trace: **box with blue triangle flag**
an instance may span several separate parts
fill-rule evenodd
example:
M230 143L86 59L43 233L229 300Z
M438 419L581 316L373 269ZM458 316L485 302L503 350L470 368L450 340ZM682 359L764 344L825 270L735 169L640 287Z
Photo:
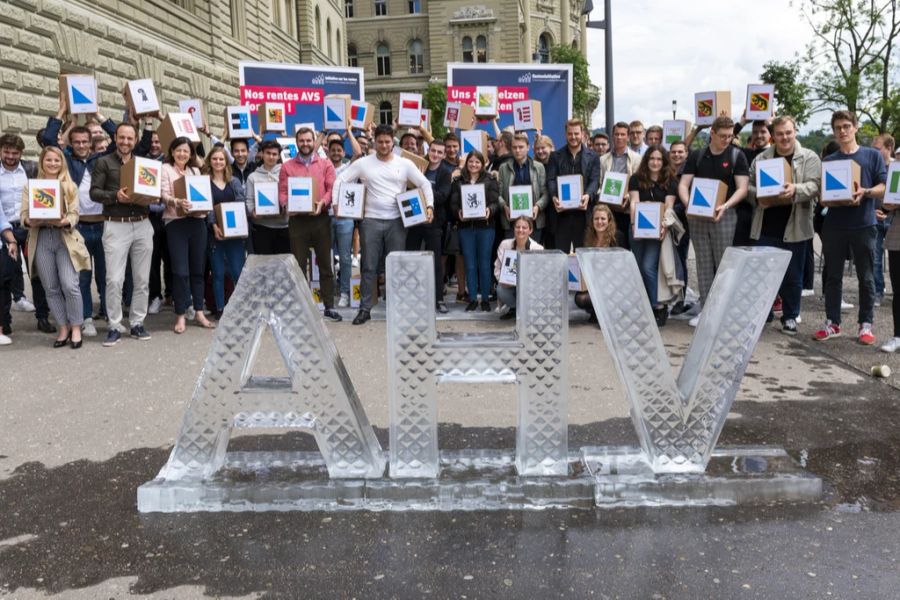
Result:
M887 206L900 206L900 161L893 161L890 165L888 171L886 188L883 200L883 204Z
M479 151L486 157L488 156L487 149L488 140L487 133L483 130L469 130L460 132L461 155L464 156L473 151Z
M229 139L246 139L253 138L254 134L252 127L251 115L249 106L230 106L225 108L225 122Z
M336 130L343 131L347 129L349 123L351 96L344 94L326 95L323 101L324 117L324 124L323 128L326 130Z
M706 219L714 219L716 208L724 203L727 198L727 187L725 183L716 179L699 178L695 177L692 181L688 207L686 212L688 216Z
M586 281L584 281L578 260L575 254L571 254L568 256L567 285L569 291L582 292L587 291Z
M60 94L66 101L67 113L72 114L92 114L98 112L97 86L95 78L89 75L73 74L61 74L59 78Z
M175 181L174 188L174 194L176 198L189 200L191 203L191 211L185 211L179 207L176 211L179 216L185 216L189 214L206 213L213 210L213 204L211 183L208 175L185 175Z
M396 199L404 227L410 227L427 222L426 203L420 189L416 188L398 195Z
M582 175L571 175L559 176L557 179L557 197L562 208L566 210L573 209L580 209L583 195L583 180Z
M289 177L287 182L288 190L288 215L312 214L319 201L319 189L314 178L310 177Z
M852 194L860 185L861 172L859 164L851 159L844 160L822 160L821 202L823 206L845 206L853 204Z
M778 157L770 159L757 159L752 166L755 171L755 186L757 201L764 208L777 205L791 205L793 198L784 199L777 197L784 191L784 185L793 182L792 168L786 159Z
M274 216L280 214L279 198L278 193L278 183L273 181L271 182L263 182L255 183L254 188L254 201L255 211L257 216Z
M636 239L647 239L658 240L660 236L663 203L658 202L639 202L635 207L635 220L633 224L633 237Z
M248 237L248 223L245 204L242 202L223 202L215 206L216 222L222 232L224 238L229 239L244 238Z

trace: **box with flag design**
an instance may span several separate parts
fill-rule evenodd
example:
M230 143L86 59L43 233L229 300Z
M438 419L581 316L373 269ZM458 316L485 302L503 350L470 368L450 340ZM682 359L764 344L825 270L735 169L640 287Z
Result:
M188 138L193 146L199 145L201 141L199 133L193 120L189 113L169 113L158 128L157 132L161 148L163 153L167 153L172 142L179 137L184 137Z
M886 187L883 202L884 205L893 207L900 206L900 161L893 161L888 170ZM896 215L894 218L897 219Z
M767 120L772 118L774 114L775 86L770 84L748 84L745 109L745 117L748 121L761 120Z
M568 269L567 278L569 291L582 292L587 291L586 283L583 278L579 263L576 255L570 254L568 257Z
M190 213L195 213L208 212L213 210L213 204L211 183L208 175L185 175L174 182L174 194L176 198L187 199L192 204ZM189 213L178 207L176 211L179 216L185 216Z
M460 189L462 216L462 220L482 220L486 218L487 208L485 184L471 184L469 185L461 185Z
M406 228L421 224L427 221L426 205L424 197L419 187L397 195L396 199L403 223Z
M310 177L289 177L287 181L287 207L289 215L312 214L320 200L319 195L319 189L314 178Z
M604 176L600 191L600 201L604 203L617 207L622 207L627 190L628 184L628 175L625 173L620 173L607 171Z
M533 196L533 190L531 185L515 185L509 187L509 195L508 202L511 220L520 216L533 217L533 209L534 205Z
M199 129L202 128L205 120L205 112L202 100L198 99L184 99L179 101L179 112L189 114L194 122L195 127Z
M161 178L162 162L143 157L133 156L130 160L122 165L120 172L120 188L124 188L133 203L145 206L158 201L161 195Z
M539 130L543 130L542 117L542 106L540 101L536 100L526 100L513 102L513 109L514 129L518 131Z
M346 130L349 122L351 97L346 94L333 94L325 96L323 101L324 117L323 130Z
M725 183L716 179L699 178L695 177L692 181L692 185L689 197L689 203L686 212L687 216L713 220L715 215L715 209L726 201L727 197L727 187Z
M821 204L825 206L845 206L853 204L852 193L860 186L861 172L859 164L850 159L844 160L822 161Z
M96 79L90 75L74 74L61 74L59 78L60 94L65 99L67 112L72 115L79 114L92 114L98 112L98 96Z
M430 109L422 109L421 113L420 126L423 130L427 131L430 133L432 130L431 122L432 112Z
M281 145L281 156L282 162L286 162L292 159L298 154L297 144L295 138L283 137L279 137L275 139Z
M658 240L660 236L663 203L658 202L638 202L635 208L635 220L633 224L633 237L636 239L649 239Z
M365 187L364 184L358 183L344 183L339 186L337 194L332 196L332 204L334 212L334 216L342 218L351 218L357 220L361 220L364 215Z
M444 122L444 126L451 129L458 129L462 131L473 130L475 123L475 116L474 107L468 104L457 102L448 102L445 109Z
M478 151L487 159L488 153L487 149L488 143L487 133L482 130L470 130L468 131L462 131L460 135L461 155L464 156L473 151Z
M286 109L284 103L279 103L267 102L259 105L258 112L257 111L259 126L262 133L280 133L284 134L287 132L286 117Z
M421 122L421 114L423 106L422 101L422 95L415 93L401 93L399 99L399 109L397 122L400 126L415 127L419 126Z
M62 218L62 203L60 183L58 179L28 179L28 218L35 220L58 220Z
M247 106L230 106L225 108L225 122L229 139L245 139L252 138L254 134L252 127L250 108Z
M677 141L685 141L689 133L692 125L690 121L684 120L664 120L662 125L663 129L663 135L662 142L667 151L671 148L671 144Z
M225 202L215 205L216 222L222 232L224 238L228 239L247 238L249 230L246 212L246 208L243 202Z
M477 86L475 93L476 102L475 105L475 115L480 118L493 118L499 114L499 99L498 88L495 86Z
M712 92L701 92L695 94L695 123L698 125L711 125L718 116L731 116L731 91L714 91Z
M155 113L160 111L160 106L153 81L150 79L127 81L124 91L127 106L131 109L136 116L143 116Z
M582 200L583 190L583 180L582 175L566 175L557 177L557 195L562 209L566 210L573 209L580 209Z
M764 160L756 160L754 165L756 172L755 182L757 202L764 208L779 205L791 205L793 198L778 198L784 190L784 185L792 182L792 168L785 158L774 158Z
M509 287L515 287L517 284L518 258L518 251L509 249L503 252L503 258L500 267L500 274L498 280L498 284Z
M274 216L280 214L280 207L278 199L278 183L273 181L255 183L254 188L254 203L255 211L257 216Z
M350 112L350 123L353 128L366 130L373 122L374 114L374 106L368 102L355 100L351 101Z

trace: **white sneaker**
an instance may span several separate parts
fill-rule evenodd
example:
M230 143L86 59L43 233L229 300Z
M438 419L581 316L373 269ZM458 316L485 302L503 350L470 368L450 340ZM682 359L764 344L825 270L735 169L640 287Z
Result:
M814 296L815 292L814 289L803 289L801 293L801 297L807 297Z
M35 312L35 306L24 296L20 299L12 303L12 310L22 312Z
M352 258L352 267L358 269L360 266L360 259L359 255L354 255Z
M0 334L0 346L12 345L12 339L6 335Z
M342 293L340 296L339 301L337 305L340 308L346 308L350 306L350 299L348 294Z
M844 312L848 311L854 308L854 304L850 303L847 302L842 299L841 301L841 305L840 309L843 313Z
M800 315L798 315L795 320L797 324L801 324L802 323L802 319Z
M194 310L192 306L188 306L185 313L185 318L188 320L192 320L195 318L196 314L195 308Z
M162 302L160 298L156 297L150 303L148 309L149 314L157 314L161 311Z
M900 337L893 337L886 343L880 347L880 350L887 353L893 353L900 349Z
M97 337L97 331L92 318L89 318L84 320L82 327L82 335L85 337Z
M700 318L700 314L690 319L689 324L692 327L697 327L699 323Z

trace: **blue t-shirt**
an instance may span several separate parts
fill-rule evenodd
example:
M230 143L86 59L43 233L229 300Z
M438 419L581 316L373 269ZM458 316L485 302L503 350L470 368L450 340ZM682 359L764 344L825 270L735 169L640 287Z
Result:
M869 196L864 196L858 206L829 207L825 216L823 228L835 230L850 230L868 227L876 225L875 206L875 199ZM838 151L825 157L822 161L853 160L860 166L860 188L871 188L887 181L887 169L883 157L879 151L868 147L860 147L854 154L848 154Z

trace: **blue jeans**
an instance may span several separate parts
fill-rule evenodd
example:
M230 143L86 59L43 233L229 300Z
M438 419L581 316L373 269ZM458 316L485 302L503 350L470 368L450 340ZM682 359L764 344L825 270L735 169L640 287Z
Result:
M883 296L885 287L884 266L884 240L891 223L892 216L890 216L883 221L877 221L876 228L875 254L873 267L874 271L875 289L876 296Z
M212 287L217 311L222 311L225 305L224 288L226 269L234 284L237 285L241 273L245 262L245 239L214 240L214 236L210 233L211 242L209 252L209 258L213 281Z
M491 253L495 232L492 227L488 228L460 227L458 231L461 251L464 259L466 274L466 280L470 301L476 301L480 290L481 301L487 302L489 297L492 277L491 262Z
M644 239L634 239L629 233L631 250L635 256L649 299L651 306L656 308L657 302L658 274L661 243L659 240Z
M339 276L339 293L350 295L350 283L352 271L352 259L351 255L354 226L354 220L349 218L341 218L333 217L331 221L333 245L339 258L340 269Z
M82 235L86 247L92 259L93 265L93 270L84 270L79 273L79 283L83 306L83 319L89 319L93 317L93 307L91 289L92 272L97 287L100 303L100 314L106 314L106 270L105 257L102 240L104 222L79 222L76 227Z
M791 252L791 258L778 293L782 299L783 313L782 320L795 319L800 315L804 271L808 246L808 242L785 242L780 238L761 235L755 245L759 246L774 247Z

